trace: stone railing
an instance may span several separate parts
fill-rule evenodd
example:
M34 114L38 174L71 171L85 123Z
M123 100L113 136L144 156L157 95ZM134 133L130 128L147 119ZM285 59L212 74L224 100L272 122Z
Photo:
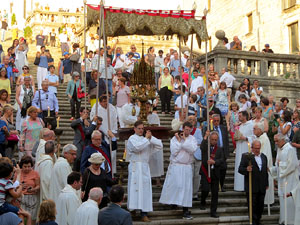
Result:
M216 49L208 53L208 63L214 65L216 71L220 73L222 68L227 68L233 75L242 76L257 76L274 78L283 79L295 79L300 80L300 56L296 55L286 54L278 54L255 52L232 50L220 49ZM203 55L198 58L198 60L201 64L205 64L205 55Z

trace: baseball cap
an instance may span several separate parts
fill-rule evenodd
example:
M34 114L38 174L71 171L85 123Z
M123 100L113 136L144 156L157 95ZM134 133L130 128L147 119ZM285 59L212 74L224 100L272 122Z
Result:
M70 54L68 52L64 52L63 55L64 56Z
M269 44L265 44L265 47L270 47L270 45Z

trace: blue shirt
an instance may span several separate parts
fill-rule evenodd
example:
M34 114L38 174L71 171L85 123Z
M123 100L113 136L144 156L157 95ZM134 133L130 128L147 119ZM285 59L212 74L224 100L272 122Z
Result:
M5 68L7 69L7 75L8 79L11 79L9 78L13 76L12 68L13 67L9 66ZM0 68L5 67L5 66L6 65L2 64L1 63Z
M63 62L63 68L64 66L63 73L66 74L70 74L72 70L72 61L71 63L70 59L64 59Z
M46 75L45 79L46 79L50 82L54 83L59 82L59 77L57 75L53 74L50 74L50 73ZM53 86L50 86L49 84L48 90L54 92L52 93L57 93L57 87Z
M48 68L48 60L46 56L40 56L40 62L38 66L40 67L47 68Z
M177 59L172 59L169 66L170 66L170 68L174 67L176 69L171 72L171 73L174 77L178 75L180 75L178 69L180 65L180 61L179 59L175 60ZM182 65L183 67L183 62Z
M134 54L133 57L133 58L137 60L140 59L140 54L136 52L134 53L132 54ZM127 58L129 55L129 51L126 55Z
M196 130L193 136L196 138L197 142L197 148L195 152L194 151L194 156L197 160L201 160L202 158L200 146L202 142L203 138L202 136L202 132L201 129L197 128L196 129Z
M219 133L219 138L218 145L219 147L223 147L222 133L220 127L221 126L217 126L216 128L215 126L215 130Z
M9 129L5 121L1 120L0 121L0 144L3 144L5 142L6 138L5 133L2 129L3 127L7 127L7 128L9 132Z
M36 91L36 92L33 99L32 104L34 106L39 109L40 109L40 105L39 94L40 92L41 99L42 111L47 111L49 107L52 112L53 110L56 112L58 112L59 108L58 103L58 101L54 93L50 91L49 90L45 92L46 91L41 90L40 91Z

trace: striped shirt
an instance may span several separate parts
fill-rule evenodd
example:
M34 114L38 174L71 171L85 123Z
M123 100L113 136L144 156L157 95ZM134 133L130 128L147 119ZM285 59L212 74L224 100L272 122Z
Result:
M6 191L13 188L13 184L12 181L4 178L0 178L0 206L2 206L4 204L6 196Z

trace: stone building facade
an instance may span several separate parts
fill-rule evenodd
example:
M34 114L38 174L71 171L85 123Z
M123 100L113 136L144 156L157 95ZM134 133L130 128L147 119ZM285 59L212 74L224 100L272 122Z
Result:
M191 9L195 1L197 8L197 15L202 17L204 8L208 8L207 19L207 26L208 32L211 38L209 42L209 48L213 48L217 44L217 40L215 36L215 32L220 29L225 31L226 35L231 42L234 36L237 35L243 43L243 50L248 51L252 45L255 45L257 50L260 51L264 48L264 44L268 43L274 52L287 54L299 52L300 1L300 0L238 0L183 0L181 6L182 9Z

